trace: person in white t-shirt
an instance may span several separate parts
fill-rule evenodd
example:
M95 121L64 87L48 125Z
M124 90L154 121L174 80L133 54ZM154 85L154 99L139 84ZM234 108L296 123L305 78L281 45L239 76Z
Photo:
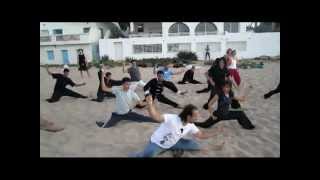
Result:
M181 113L179 115L173 114L160 114L155 107L152 98L149 94L146 98L148 106L148 111L151 117L157 121L162 122L160 126L152 135L149 143L143 151L135 154L131 154L130 156L141 157L152 157L166 150L201 150L200 146L195 140L182 138L191 134L195 137L201 139L206 139L213 136L217 135L223 129L219 129L219 131L214 133L206 133L199 130L193 123L197 120L199 116L199 112L195 106L191 104L185 106Z
M116 95L116 101L115 108L116 106L115 112L113 112L109 121L105 122L100 121L95 123L100 127L107 128L114 126L120 121L123 120L129 120L139 122L152 122L156 123L157 122L150 117L138 114L134 112L132 112L132 109L138 105L143 106L146 104L145 103L141 101L139 97L130 87L130 78L126 77L122 79L122 85L121 87L117 87L113 86L112 88L106 86L104 79L105 74L104 70L102 74L101 72L101 87L102 91L111 92Z

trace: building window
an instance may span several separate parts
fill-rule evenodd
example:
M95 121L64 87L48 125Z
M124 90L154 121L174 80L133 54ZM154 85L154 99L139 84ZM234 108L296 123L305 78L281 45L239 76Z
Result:
M160 44L148 44L146 45L133 45L133 49L135 54L144 53L161 53L162 51L162 45Z
M169 44L168 45L168 52L172 52L187 51L191 51L191 43L171 43Z
M189 35L190 29L189 31L189 27L186 24L182 23L178 22L180 23L174 23L174 24L170 26L169 31L169 36L178 36Z
M48 60L49 60L53 61L54 59L54 51L52 50L48 50L47 52Z
M41 30L40 32L40 36L49 36L49 31L47 30Z
M54 35L62 35L63 34L63 30L61 29L54 29L53 32Z
M83 33L89 33L90 29L90 27L87 27L83 28Z
M137 27L137 32L142 33L140 32L144 32L144 25L143 24L139 24Z
M233 22L231 23L224 23L224 31L226 31L230 33L238 33L239 31L239 23Z
M205 22L201 22L203 23L199 23L196 28L195 31L195 35L202 35L213 34L217 34L217 28L213 23Z
M232 42L227 42L226 44L227 48L236 49L238 51L246 51L247 47L247 42L245 41L230 41Z
M63 62L63 64L70 64L69 59L69 57L68 50L61 50L62 54Z

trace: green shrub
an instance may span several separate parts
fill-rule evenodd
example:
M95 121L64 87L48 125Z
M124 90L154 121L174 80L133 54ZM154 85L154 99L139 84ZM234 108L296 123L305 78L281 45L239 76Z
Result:
M193 52L186 51L182 51L177 54L178 59L185 60L192 60L190 61L194 60L198 60L198 59L197 55Z

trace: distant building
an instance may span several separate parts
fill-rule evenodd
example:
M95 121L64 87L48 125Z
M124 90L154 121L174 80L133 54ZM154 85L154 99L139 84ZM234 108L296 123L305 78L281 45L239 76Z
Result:
M252 58L263 55L272 56L280 55L280 32L256 33L249 31L247 33L247 25L251 24L248 22L165 22L130 22L129 31L126 32L127 36L126 38L118 38L108 39L107 37L99 40L99 53L100 57L107 56L111 59L116 60L123 60L126 58L134 58L138 59L147 58L156 58L175 57L179 51L190 51L195 52L200 60L205 60L206 47L209 46L211 59L214 59L225 54L227 48L237 49L240 58Z
M77 64L78 51L82 49L86 57L89 62L95 59L99 60L99 53L98 40L102 38L109 33L110 25L112 23L88 23L84 22L80 23L77 22L73 23L69 22L65 23L61 22L57 23L53 22L40 22L40 64Z

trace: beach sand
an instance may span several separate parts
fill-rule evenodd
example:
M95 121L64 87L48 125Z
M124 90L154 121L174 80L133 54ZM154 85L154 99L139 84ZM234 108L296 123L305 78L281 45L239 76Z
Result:
M55 80L47 74L45 68L40 67L40 115L49 120L65 128L63 131L55 133L40 130L40 157L128 157L128 153L142 151L149 140L152 134L159 124L155 123L139 123L128 121L122 121L112 128L98 128L95 121L108 120L114 109L115 99L107 99L102 103L93 102L91 99L96 97L98 85L97 68L90 68L91 77L89 79L84 72L84 80L87 84L85 86L69 88L84 95L90 96L88 99L77 99L70 97L62 97L60 101L55 103L49 103L44 100L52 95ZM280 80L280 61L274 62L266 62L263 69L240 69L240 74L243 81L253 86L253 88L248 96L247 101L242 104L248 117L256 127L254 130L246 130L241 128L237 121L223 121L218 123L212 127L204 130L213 131L219 127L224 126L224 132L216 137L199 141L200 145L207 149L208 153L198 152L185 152L183 157L280 157L280 94L276 94L267 100L263 99L263 95L267 92L277 87ZM173 81L180 90L189 90L185 96L173 94L170 90L165 89L164 94L168 97L183 105L191 103L200 108L201 117L199 121L207 119L209 115L207 111L202 109L202 105L208 100L209 93L196 94L196 91L201 89L207 86L203 73L208 70L209 66L202 66L195 72L195 78L205 84L197 85L190 84L182 85L176 83L182 79L183 74L174 76ZM156 101L156 105L161 113L173 113L178 114L181 110ZM129 74L123 74L121 66L109 69L112 74L113 79L120 79ZM155 76L152 73L152 68L140 68L143 80L146 82ZM73 81L79 83L83 81L76 67L70 68L70 76ZM172 157L172 153L169 150L156 157ZM141 99L144 98L142 89L137 88L137 93ZM139 113L148 114L146 109L134 109ZM50 68L52 71L61 72L61 68ZM226 142L221 150L216 148L223 142Z

